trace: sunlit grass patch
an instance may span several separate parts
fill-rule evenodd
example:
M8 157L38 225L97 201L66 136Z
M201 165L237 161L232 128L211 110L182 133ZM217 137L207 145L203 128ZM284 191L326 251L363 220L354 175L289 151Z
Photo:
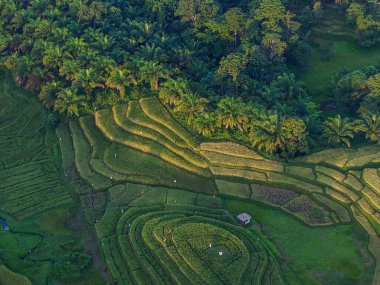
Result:
M142 109L145 114L153 120L169 129L180 137L190 146L194 148L197 148L199 144L192 134L186 130L170 116L170 114L156 97L146 98L140 100L140 104Z

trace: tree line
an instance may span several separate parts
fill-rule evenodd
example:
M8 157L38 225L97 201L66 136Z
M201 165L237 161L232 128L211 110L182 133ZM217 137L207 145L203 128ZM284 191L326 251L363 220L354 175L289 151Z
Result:
M319 15L314 2L307 3L305 8L312 9L312 14L294 12L289 7L297 1L263 0L244 1L240 0L134 0L129 1L65 0L0 0L0 67L11 72L15 81L27 88L38 92L39 99L52 113L56 112L69 116L78 116L133 99L156 95L171 108L177 117L190 125L196 132L214 138L233 138L245 141L269 152L289 156L305 153L318 144L324 125L318 105L314 103L303 83L298 81L292 71L295 68L306 68L311 49L304 39L311 23L317 20Z

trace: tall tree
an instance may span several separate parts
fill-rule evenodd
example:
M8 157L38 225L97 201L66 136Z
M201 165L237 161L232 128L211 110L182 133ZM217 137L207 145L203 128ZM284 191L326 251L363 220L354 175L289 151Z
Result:
M58 92L54 107L56 111L60 113L67 114L67 117L74 116L74 115L78 117L81 111L87 111L88 106L87 105L85 101L85 97L83 95L79 95L77 89L73 88L66 88Z
M266 116L259 121L254 121L251 126L249 135L252 145L258 148L259 150L264 149L269 153L273 153L277 151L282 145L282 141L280 136L281 130L281 118L277 113Z
M216 113L217 115L219 124L227 129L234 129L236 126L239 130L243 130L244 126L249 120L249 111L248 106L244 104L240 98L227 97L221 100L217 105Z
M285 156L289 157L293 157L297 153L304 153L308 152L308 148L307 135L308 134L306 125L304 121L300 119L288 117L281 120L280 133L282 144L280 145L280 149Z
M248 61L246 55L239 53L231 53L221 59L219 67L216 74L222 77L228 76L231 77L231 78L234 83L236 88L236 92L238 92L239 82L238 80L240 75L241 75L246 68Z
M208 21L216 15L218 11L218 7L213 0L179 0L178 7L174 15L181 17L182 22L191 22L196 29L198 29L204 25Z
M142 73L145 80L145 81L149 83L151 87L151 89L156 91L160 89L159 88L160 80L169 78L171 72L163 65L155 61L144 61L143 65L141 67L141 73Z
M350 140L354 138L354 126L347 117L342 119L340 115L335 116L337 117L331 117L326 120L323 125L323 135L327 140L329 144L333 145L337 145L343 143L348 147L352 146Z
M129 75L126 69L114 68L111 72L108 78L106 79L105 84L107 86L118 91L121 97L123 97L127 94L125 94L126 90L126 87L128 83L128 77Z
M218 126L218 122L216 114L213 112L210 113L206 112L205 113L201 113L194 121L192 125L193 125L193 129L197 132L205 136L211 136L216 130Z
M370 90L370 95L373 96L380 97L380 73L379 73L375 75L370 77L367 82L368 86Z
M362 120L360 120L358 128L359 130L364 132L365 134L366 139L368 139L374 142L376 142L380 144L380 115L379 113L375 113L367 112L368 113L363 113L361 116Z
M244 29L245 21L245 15L243 11L239 8L230 8L224 15L227 25L227 26L229 30L233 35L234 36L235 48L237 47L237 42L238 36L242 34Z
M280 33L282 30L281 26L285 19L285 11L286 11L284 6L280 0L260 0L258 7L253 10L254 18L256 20L260 23L264 30L264 32L275 33Z
M63 59L70 59L72 58L71 54L63 49L63 48L56 45L52 45L47 49L43 58L43 63L46 67L55 68L59 68Z
M187 115L187 122L189 123L193 122L195 118L198 114L202 113L206 110L206 106L208 102L209 101L205 98L201 97L197 94L195 93L188 93L183 96L181 101L179 105L174 108L174 111L183 113Z
M60 82L54 81L50 82L49 82L41 88L41 91L39 95L38 96L40 100L44 106L49 108L53 107L58 94L62 88Z
M162 101L166 103L171 107L177 106L181 102L182 98L184 95L189 93L190 92L189 88L188 83L185 79L181 78L177 78L177 79L170 78L165 82L161 85L161 88L159 92L159 96Z

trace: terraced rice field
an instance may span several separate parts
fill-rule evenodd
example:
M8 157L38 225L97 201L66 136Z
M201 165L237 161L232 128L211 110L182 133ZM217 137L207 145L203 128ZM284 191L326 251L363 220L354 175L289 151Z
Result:
M357 218L371 237L369 248L377 257L379 213L379 190L377 186L378 164L372 161L359 167L338 167L327 164L296 161L288 164L268 160L249 148L233 143L198 143L194 137L184 129L176 132L178 124L154 98L135 101L89 116L63 123L56 129L56 135L41 124L43 111L19 91L16 96L7 90L0 98L7 107L0 110L1 127L0 186L1 210L19 219L34 217L50 209L73 204L70 188L78 197L88 223L95 227L110 274L120 284L230 284L286 284L278 264L279 255L261 234L239 227L234 219L225 209L224 198L231 197L262 203L281 210L295 217L304 224L312 227L352 223L352 217ZM157 114L165 113L170 122L165 124L146 111L154 107ZM14 112L14 105L24 106L25 112ZM208 235L197 236L200 231Z
M16 91L4 81L1 85L3 89L0 93L0 182L0 210L7 212L19 219L23 219L53 208L73 202L69 191L63 185L58 175L61 164L58 143L53 131L47 130L42 121L44 112L41 106L37 105L34 99L18 90Z
M233 217L214 201L204 200L205 197L193 194L184 198L183 192L175 190L127 184L127 186L112 190L111 195L115 203L111 203L106 215L100 220L96 227L111 272L118 284L239 284L283 284L275 259L262 243L252 234L235 224ZM149 195L155 193L154 199Z
M126 131L115 122L112 110L104 110L97 113L92 117L81 118L80 123L73 121L68 126L64 124L57 129L57 134L60 140L64 158L64 164L68 172L74 168L94 192L101 192L118 183L125 181L154 185L159 185L209 193L216 193L215 186L208 178L212 173L207 168L201 167L179 156L163 145L146 138L142 135L138 136ZM206 160L197 154L192 154L198 162L198 165L207 165ZM183 148L183 153L190 152L190 148ZM195 183L196 187L191 186Z
M56 130L56 136L45 128L38 118L43 112L19 92L15 95L8 89L0 99L6 108L0 110L1 127L0 132L1 155L0 164L1 183L0 187L1 209L20 219L31 216L48 209L72 202L70 192L63 185L57 174L62 166L62 180L79 195L87 221L95 226L113 277L121 284L131 282L143 284L152 280L162 283L192 284L197 282L212 284L211 280L218 280L224 284L257 282L268 284L283 284L274 255L263 244L248 242L256 240L251 235L240 231L231 216L223 210L223 203L219 196L252 200L284 210L309 226L319 226L351 223L354 216L370 235L370 249L376 257L380 229L379 148L374 146L356 150L341 149L321 152L286 164L269 160L247 147L230 142L212 142L198 143L195 137L175 121L156 98L144 99L97 112L93 115L61 124ZM214 263L213 251L206 251L208 239L199 244L190 240L188 232L209 231L211 236L221 236L226 239L218 246L226 252L226 257L236 260L236 268L250 260L257 263L244 267L241 271L230 268L240 277L232 278L222 263ZM14 112L15 98L25 106L22 113ZM158 232L162 227L169 229L170 235L164 236ZM197 254L187 254L189 242ZM137 236L130 235L129 224L133 229ZM261 273L252 277L256 269ZM251 252L254 256L248 257L246 252ZM209 269L205 264L213 264Z
M348 212L343 206L350 207L355 219L361 223L371 237L370 248L375 257L379 258L378 250L374 247L380 247L380 226L379 222L380 210L380 179L379 168L380 146L370 146L355 150L340 149L336 150L328 150L305 157L286 165L261 158L251 152L244 150L242 155L230 151L230 143L206 143L200 146L202 152L209 160L211 164L210 168L214 175L223 179L237 179L250 180L255 183L262 183L303 193L302 198L297 197L294 201L287 201L286 205L281 205L282 208L293 213L305 222L311 224L323 224L345 222L350 220ZM266 197L271 196L281 196L282 192L278 192L265 195L261 193L257 196L254 192L251 198L273 205ZM241 198L243 194L241 190L237 193L235 189L243 188L234 185L229 192L223 186L220 192L225 195L237 196ZM374 284L380 283L379 274L380 267L378 261ZM271 192L268 187L265 192ZM313 216L309 215L312 210Z
M233 219L223 209L223 203L219 196L251 200L281 209L297 218L303 223L311 227L352 223L352 217L360 223L370 235L370 251L378 258L376 246L380 246L379 203L379 163L380 149L376 146L355 150L334 150L335 156L329 151L314 154L304 158L285 163L269 160L247 147L228 142L210 142L200 143L174 120L156 98L148 98L96 112L94 116L89 116L60 126L57 130L63 156L64 175L80 196L88 221L95 225L112 276L121 284L151 284L152 279L161 284L213 284L210 280L219 280L217 284L233 284L254 270L248 266L233 279L220 268L224 264L213 263L213 259L202 251L194 255L186 244L195 250L206 249L205 244L192 244L187 233L207 228L215 238L217 232L231 242L237 237L244 236L244 241L250 241L250 237L239 231ZM244 243L245 248L252 248L247 251L258 255L248 260L266 260L255 280L247 278L246 282L265 282L259 284L282 284L283 280L271 252ZM160 232L164 228L170 230L170 236ZM212 265L212 270L205 267L205 260ZM227 250L234 257L235 251L231 248ZM239 262L247 259L243 253ZM221 248L231 243L224 241ZM377 272L374 285L380 276ZM244 247L235 243L234 248ZM176 227L184 230L176 233Z

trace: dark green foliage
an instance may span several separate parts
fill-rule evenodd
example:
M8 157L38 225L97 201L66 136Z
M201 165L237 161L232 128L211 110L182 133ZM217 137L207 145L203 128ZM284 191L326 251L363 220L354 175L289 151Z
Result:
M57 113L53 112L50 112L46 114L43 120L45 125L49 128L53 130L57 127L60 121L60 119Z
M89 266L91 264L92 258L81 249L76 247L74 241L70 242L67 242L60 245L58 250L61 255L60 261L54 264L52 275L52 277L59 280L63 280L67 281L73 278L78 276L86 270Z
M27 5L9 0L4 0L0 6L0 14L4 23L0 26L0 66L11 71L15 81L29 89L39 91L39 98L48 109L69 116L77 116L133 99L157 95L172 108L178 118L185 122L198 133L210 137L239 139L249 143L254 142L249 137L252 128L248 123L251 119L256 120L265 113L279 112L284 117L303 120L312 139L320 136L320 120L310 109L311 99L307 96L306 87L298 82L290 68L306 69L313 49L308 43L310 25L318 26L325 11L325 3L319 2L298 4L304 9L294 9L292 2L276 0L240 1L192 0L130 1L123 3L116 1L107 2L88 0L79 3L47 2L43 10L36 4ZM353 3L337 0L338 12L346 12L349 23L356 25L358 37L363 45L372 46L380 41L379 6L371 2ZM373 113L380 103L376 91L371 90L371 96L361 96L362 106ZM291 144L270 151L283 156L306 153L309 149L302 144L296 151ZM241 102L231 101L241 113L230 114L231 125L223 116L225 100L241 98ZM328 43L322 43L320 53L328 60L334 55ZM47 125L53 128L59 123L54 112L46 118ZM372 89L376 89L378 78L368 79ZM313 109L317 111L318 105L314 104Z

